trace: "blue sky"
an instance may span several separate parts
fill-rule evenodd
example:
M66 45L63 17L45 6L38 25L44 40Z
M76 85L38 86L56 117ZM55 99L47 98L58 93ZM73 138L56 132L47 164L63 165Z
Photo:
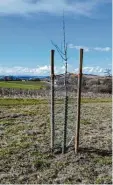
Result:
M111 68L112 60L112 54L111 50L112 44L112 9L111 0L59 0L55 1L51 0L0 0L0 74L20 74L43 75L48 75L50 72L50 50L54 48L51 43L51 39L60 46L63 39L62 26L62 15L63 9L65 14L66 30L66 39L68 43L68 54L69 58L68 63L68 71L73 72L77 72L79 64L79 49L80 47L84 48L84 60L83 69L84 73L95 73L102 74L106 68ZM62 73L64 69L63 63L57 51L55 51L55 69L56 73Z

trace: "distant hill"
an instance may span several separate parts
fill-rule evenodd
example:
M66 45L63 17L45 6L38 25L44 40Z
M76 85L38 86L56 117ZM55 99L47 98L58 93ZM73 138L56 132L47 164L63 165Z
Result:
M48 76L36 76L22 75L13 75L15 76L11 75L2 75L1 74L0 79L4 79L6 77L12 77L13 80L19 79L23 80L27 80L37 78L41 79L48 78L50 77Z

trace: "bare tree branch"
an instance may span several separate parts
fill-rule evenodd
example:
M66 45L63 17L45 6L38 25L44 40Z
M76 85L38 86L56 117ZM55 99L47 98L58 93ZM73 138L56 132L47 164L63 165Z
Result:
M65 51L62 51L62 48L60 49L57 44L55 44L52 40L51 42L52 44L57 50L62 59L62 61L63 59L66 63L68 59L67 55L68 45L66 42L66 37L65 24L64 13L64 9L63 11L63 50ZM67 66L67 65L66 64L66 66ZM66 71L67 71L67 70L66 69Z
M63 50L59 50L61 49L52 41L51 40L52 43L62 55L66 55L61 51Z
M109 77L111 76L111 69L106 69L104 73Z
M62 56L64 55L65 57L65 55L56 44L52 41L51 40L52 45L56 48L62 59L64 60L66 59Z

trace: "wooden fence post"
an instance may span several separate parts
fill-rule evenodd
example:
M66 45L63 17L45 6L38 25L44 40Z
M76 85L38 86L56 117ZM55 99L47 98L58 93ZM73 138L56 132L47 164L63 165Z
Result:
M51 150L53 153L54 149L54 142L55 134L54 119L54 52L56 51L52 50L51 51Z
M65 73L64 80L65 92L64 107L64 118L63 133L63 140L62 153L65 154L66 152L67 146L66 148L67 140L67 126L68 112L68 94L67 89L68 91L67 86L67 59L65 62Z
M79 144L79 138L80 124L80 115L81 101L81 93L82 79L82 72L83 58L83 49L80 49L80 64L79 68L78 81L78 90L77 105L77 123L76 128L75 143L75 152L77 153L78 152Z

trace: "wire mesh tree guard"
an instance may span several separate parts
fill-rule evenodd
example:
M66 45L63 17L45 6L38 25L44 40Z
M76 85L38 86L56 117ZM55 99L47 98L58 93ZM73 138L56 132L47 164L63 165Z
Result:
M68 115L69 115L68 110L68 98L66 81L67 69L65 74L65 78L64 88L65 92L64 101L64 120L62 136L63 136L62 149L62 153L64 154L66 152L67 148L70 144L72 141L74 137L75 139L75 143L74 148L75 146L75 152L77 153L79 149L79 141L80 123L80 115L81 101L81 97L82 75L83 56L83 49L80 49L80 63L79 68L78 81L77 98L77 120L75 121L76 123L75 136L72 136L72 137L69 143L67 145L67 133ZM55 146L55 82L54 65L54 58L55 50L51 50L51 151L54 152Z

